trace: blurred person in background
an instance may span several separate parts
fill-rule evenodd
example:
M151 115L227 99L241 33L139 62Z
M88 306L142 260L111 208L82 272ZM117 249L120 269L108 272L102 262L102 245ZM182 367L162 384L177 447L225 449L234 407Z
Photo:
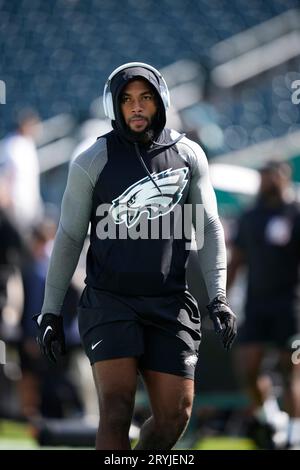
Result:
M22 237L6 212L0 206L0 332L1 330L1 314L2 310L6 304L7 298L7 283L10 276L14 272L15 268L20 268L27 255L27 248Z
M25 240L19 232L10 215L5 209L7 200L7 192L0 176L0 340L5 342L9 349L14 352L19 338L20 329L17 327L18 315L23 301L22 288L20 278L20 272L28 256L28 252ZM5 394L7 390L6 375L3 367L0 374L0 385L1 395L0 412L5 414L11 410L10 406L13 402L13 394L9 395L7 403ZM12 387L14 382L9 382ZM8 362L10 356L8 352Z
M72 383L68 373L72 348L80 344L78 329L74 323L76 310L79 298L77 290L71 284L64 301L63 310L66 323L66 335L69 348L68 354L58 368L51 368L41 353L36 341L36 328L32 321L32 312L40 312L43 302L47 270L49 262L49 245L54 237L53 222L49 220L45 220L32 228L28 241L30 256L22 270L22 275L24 294L24 303L21 321L21 330L22 334L19 344L19 352L22 377L19 386L21 405L21 412L24 417L31 419L39 416L61 418L66 416L66 411L75 413L82 413L82 404L77 392L76 384Z
M259 423L269 425L273 436L273 446L300 446L300 367L292 362L292 345L295 335L299 334L297 289L299 285L300 241L300 207L294 200L291 185L291 168L286 164L270 160L260 171L261 178L260 189L255 206L241 216L232 249L231 261L229 265L227 289L231 288L240 267L246 266L248 271L247 292L244 322L240 329L237 353L238 370L251 400L254 415ZM288 424L288 415L280 410L269 377L261 375L262 362L270 345L279 352L279 363L285 394L285 409L291 418Z
M235 316L228 305L226 297L226 254L223 231L218 215L215 195L209 179L207 159L201 147L181 134L165 128L169 96L167 85L159 72L148 64L128 63L115 70L108 79L104 91L104 105L107 115L112 121L113 130L98 139L94 145L77 157L71 164L68 181L62 204L62 213L47 277L46 292L41 314L36 317L39 327L39 339L43 352L52 360L65 349L61 307L65 293L78 261L90 222L91 226L90 248L87 257L87 271L86 286L81 297L78 311L80 332L83 345L91 364L99 402L100 420L96 441L96 449L130 449L129 430L133 413L138 373L142 375L150 398L153 414L143 425L136 449L171 449L185 431L191 413L194 394L194 376L201 336L199 311L195 300L187 289L185 276L188 253L185 235L176 239L172 223L170 237L160 237L133 238L129 230L125 240L119 233L119 224L127 220L125 231L140 222L140 214L149 228L149 219L168 214L177 203L183 208L185 201L193 205L194 226L196 205L204 204L204 247L199 250L199 259L209 294L209 312L225 349L230 348L236 334ZM108 207L104 214L98 214L104 203L109 203L112 226L118 231L116 236L101 237L99 225L106 220ZM144 212L147 204L150 212Z
M17 122L17 128L15 132L9 135L0 142L0 171L1 183L5 189L5 201L3 205L13 218L18 227L22 230L28 230L41 217L42 211L42 203L40 191L39 162L35 144L35 140L38 134L40 121L38 115L32 110L24 110L18 115Z
M22 378L19 385L21 404L21 412L24 417L29 418L39 415L41 404L41 396L40 383L42 382L45 371L45 362L35 341L35 330L31 320L31 312L40 310L43 300L44 291L46 276L49 260L47 253L47 245L50 240L51 232L48 233L47 226L41 224L33 228L28 238L30 257L22 270L22 276L24 295L24 302L21 320L21 328L22 334L19 345L20 362L22 373Z

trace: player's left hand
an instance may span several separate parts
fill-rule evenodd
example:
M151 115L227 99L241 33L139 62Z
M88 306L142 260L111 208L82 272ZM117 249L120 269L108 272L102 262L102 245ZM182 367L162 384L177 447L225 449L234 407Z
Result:
M225 349L228 351L230 349L237 334L237 323L235 315L230 308L226 297L222 295L218 295L213 299L207 307L209 314L211 320L212 320L216 332L219 336Z

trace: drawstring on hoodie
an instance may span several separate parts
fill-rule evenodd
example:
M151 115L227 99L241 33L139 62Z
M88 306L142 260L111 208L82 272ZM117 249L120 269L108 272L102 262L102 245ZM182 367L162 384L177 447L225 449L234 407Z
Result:
M158 190L160 193L162 197L163 195L161 190L153 178L146 165L142 157L140 152L138 143L135 142L134 145L136 153L143 167L149 176L151 180Z
M162 144L153 140L152 139L152 143L158 146L163 147L168 147L175 144L184 137L185 137L185 135L187 134L183 133L181 134L173 141L171 141L165 144ZM150 149L150 151L152 150L154 149Z
M162 197L163 195L161 190L153 178L146 165L144 161L140 152L139 146L137 142L135 142L134 145L137 156L143 167L149 176L151 180L158 190L160 193ZM186 135L187 134L180 134L176 139L169 142L165 144L162 144L151 139L151 136L149 136L151 140L152 144L155 144L155 146L165 147L169 147L174 145ZM156 147L149 149L149 152L155 150Z

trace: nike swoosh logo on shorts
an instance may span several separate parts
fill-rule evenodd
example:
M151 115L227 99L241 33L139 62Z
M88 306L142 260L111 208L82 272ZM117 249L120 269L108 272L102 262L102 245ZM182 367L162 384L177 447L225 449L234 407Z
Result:
M102 338L101 340L94 344L92 344L91 349L94 350L97 346L98 345L102 342Z
M49 325L48 325L45 331L43 336L43 340L41 341L44 341L46 335L49 330L51 331L54 329Z

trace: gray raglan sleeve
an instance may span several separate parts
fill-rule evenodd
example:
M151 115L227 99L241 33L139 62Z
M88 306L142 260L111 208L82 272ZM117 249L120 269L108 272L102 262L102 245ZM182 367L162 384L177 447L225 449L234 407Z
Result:
M199 145L188 139L184 139L184 144L190 148L189 154L192 170L191 182L189 191L188 202L193 205L193 223L196 233L196 239L204 241L197 251L201 269L205 282L210 301L218 294L226 295L226 280L227 270L226 249L223 228L219 218L215 194L210 179L207 159L205 153ZM196 204L200 204L204 214L203 223L197 224L195 206ZM199 229L204 232L198 233Z
M70 167L66 189L62 200L61 215L58 229L55 239L47 275L44 300L42 308L42 314L51 313L58 315L60 314L66 292L68 288L79 259L88 229L91 213L93 185L88 173L79 165L74 161Z

